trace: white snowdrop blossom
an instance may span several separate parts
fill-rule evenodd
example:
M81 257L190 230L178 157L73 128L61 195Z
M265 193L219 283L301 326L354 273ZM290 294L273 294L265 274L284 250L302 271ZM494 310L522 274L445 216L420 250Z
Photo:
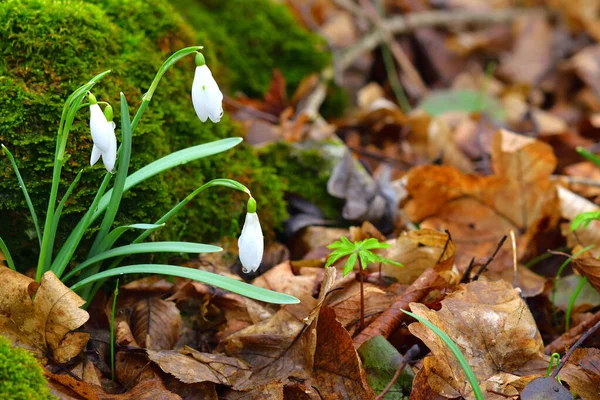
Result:
M115 125L112 119L112 108L107 105L107 114L109 114L111 121L109 121L97 103L95 97L89 94L90 110L90 129L93 142L92 155L91 153L90 165L93 166L101 157L105 167L108 172L112 173L115 165L117 153L117 142L115 132Z
M206 122L208 117L214 123L219 122L223 114L223 108L222 106L223 96L209 68L206 66L204 57L201 53L197 53L196 58L196 66L195 74L192 86L192 97L193 105L197 115L202 122Z
M242 231L238 241L239 253L239 257L243 267L243 272L247 273L256 271L259 267L262 260L264 248L264 240L258 216L256 213L256 202L253 197L248 200L247 213Z

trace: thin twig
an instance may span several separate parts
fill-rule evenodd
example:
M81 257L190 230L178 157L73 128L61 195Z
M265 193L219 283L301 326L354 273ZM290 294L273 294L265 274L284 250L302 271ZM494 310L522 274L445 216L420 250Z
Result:
M491 262L492 262L507 238L507 235L504 235L502 239L500 241L496 249L493 254L481 268L478 272L473 278L472 281L477 281L479 277L487 268Z
M475 264L474 261L475 261L475 257L472 257L472 258L467 268L461 278L460 283L468 283L470 280L470 274Z
M471 11L467 10L453 11L439 10L418 12L409 14L405 16L397 16L386 19L382 21L382 27L391 34L400 34L410 32L416 29L426 27L447 27L467 24L471 25L484 26L509 22L519 17L545 15L549 12L542 8L523 9L521 8L507 8L491 11ZM347 49L340 57L340 67L342 70L347 68L364 53L373 50L380 44L383 39L378 28L369 33L354 45Z
M383 390L374 400L382 400L385 396L391 389L392 387L398 379L408 363L412 360L416 358L420 351L419 346L415 344L406 352L399 367L389 383Z
M442 251L436 263L436 265L440 263L449 245L449 244L452 240L452 238L450 233L446 228L445 232L447 235L448 236Z

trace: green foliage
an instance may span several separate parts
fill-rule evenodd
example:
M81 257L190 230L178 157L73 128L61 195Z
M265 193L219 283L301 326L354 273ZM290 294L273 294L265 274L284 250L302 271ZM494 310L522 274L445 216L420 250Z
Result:
M3 56L0 60L0 139L13 153L36 210L42 214L45 210L51 183L55 142L62 106L66 96L96 73L109 69L113 71L93 90L98 99L116 105L120 89L126 94L132 110L137 109L157 70L169 54L187 45L196 44L196 34L172 8L167 0L76 0L68 2L48 0L9 0L0 3L0 51ZM264 168L252 149L246 146L230 153L194 162L148 180L124 195L116 222L122 224L153 222L200 184L216 177L227 177L247 184L261 205L261 221L266 231L280 223L285 216L283 185L272 168ZM130 172L180 148L240 134L238 127L227 118L216 124L200 122L194 112L190 96L194 65L191 59L180 62L165 75L149 107L134 134ZM186 239L208 242L224 234L238 234L238 222L244 212L244 194L219 191L201 197L158 233L161 239ZM77 115L67 145L68 159L63 169L59 199L81 168L85 168L78 186L65 206L56 241L57 246L62 244L92 200L104 173L103 166L88 167L92 143L88 127L89 112L84 108ZM3 236L19 268L33 267L37 239L20 189L7 157L0 157L0 224ZM223 71L214 55L215 48L224 45L216 40L211 46L206 42L198 43L206 46L205 56L216 76ZM115 107L115 120L120 121L119 108ZM212 22L220 27L224 23L216 19ZM24 230L29 236L29 240L22 239Z
M362 241L352 242L343 235L340 241L336 241L326 247L335 250L329 254L325 267L329 267L342 257L349 256L344 266L343 273L343 277L352 271L357 261L360 260L361 269L366 269L368 265L375 262L389 264L398 266L402 266L402 264L383 257L370 251L376 249L383 249L391 247L388 243L380 243L376 238L369 238Z
M205 43L215 49L217 57L223 66L228 66L226 76L233 90L239 90L250 96L262 96L268 89L273 69L278 68L286 78L288 92L292 91L306 75L322 70L330 61L330 56L321 38L300 28L291 13L285 5L269 0L172 0L171 2L179 9L191 25L198 28L197 37L200 43Z
M429 115L436 116L447 112L460 111L471 113L482 112L487 112L494 118L499 121L504 121L506 118L506 112L499 101L493 97L474 90L463 89L461 90L447 90L434 93L425 98L420 105Z
M22 400L37 399L43 400L50 399L54 399L50 392L43 374L43 370L34 357L27 351L18 347L13 348L9 340L4 337L0 336L0 399Z
M588 211L590 212L579 213L573 220L570 229L572 232L580 228L580 227L587 228L592 221L596 220L600 220L600 211Z
M327 184L333 165L332 159L324 155L322 146L311 148L302 148L289 143L277 142L260 150L260 158L264 165L274 168L277 174L282 178L286 192L298 194L307 199L314 202L324 214L326 218L333 219L337 218L343 205L343 200L331 196L327 191Z

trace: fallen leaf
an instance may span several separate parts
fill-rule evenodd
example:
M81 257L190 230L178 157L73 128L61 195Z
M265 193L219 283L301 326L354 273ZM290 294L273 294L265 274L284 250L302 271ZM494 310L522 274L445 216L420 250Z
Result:
M274 267L265 273L255 279L252 283L253 285L265 288L271 290L288 294L295 297L302 296L308 294L316 294L320 281L316 275L297 275L293 273L290 262L286 261Z
M596 257L600 256L600 221L596 220L591 221L587 227L582 226L573 232L570 229L571 223L577 215L581 213L600 210L598 206L586 199L562 187L558 187L558 193L561 217L570 222L561 224L561 231L567 240L567 245L572 248L578 245L584 246L595 245L589 252Z
M571 60L571 62L578 76L584 81L586 85L592 89L596 97L600 98L600 45L593 45L585 48L578 52Z
M165 350L157 351L148 349L146 350L150 360L156 363L163 371L172 375L182 382L190 384L194 383L209 382L230 386L237 386L243 383L252 373L244 362L238 359L217 354L203 353L186 346L186 347L180 350Z
M10 339L12 343L31 351L41 362L46 362L49 355L57 363L65 363L80 353L88 342L89 334L82 332L71 332L83 325L89 318L89 314L80 308L86 302L63 284L52 272L48 272L43 275L39 285L32 279L2 266L0 270L0 334Z
M163 350L172 349L176 344L180 334L182 322L180 312L175 303L166 301L156 297L152 297L141 300L134 304L129 319L129 323L136 342L144 348L156 350Z
M600 261L596 257L578 257L574 259L574 269L578 272L583 276L587 278L590 284L600 293Z
M314 363L314 384L322 397L329 399L348 399L365 400L375 398L374 394L367 382L366 376L350 335L336 319L335 312L328 307L321 307L317 325L317 342Z
M600 349L594 348L577 348L568 360L563 370L559 373L559 377L568 383L570 390L578 395L584 400L592 400L600 398Z
M226 399L233 400L280 400L284 400L284 393L283 384L279 383L271 384L263 386L247 391L237 391L230 389L224 391L221 397Z
M543 357L543 343L531 313L517 291L505 281L488 282L484 281L477 281L467 284L460 285L458 290L443 299L441 310L436 312L421 304L411 303L411 308L414 313L428 320L447 334L458 346L474 373L487 399L502 399L517 395L524 384L520 377L527 368L529 362L535 362ZM441 395L451 398L461 396L470 399L475 398L464 373L458 362L440 338L421 323L413 323L408 327L412 334L420 338L431 349L432 355L425 358L424 367L419 373L428 376L427 381L431 388Z

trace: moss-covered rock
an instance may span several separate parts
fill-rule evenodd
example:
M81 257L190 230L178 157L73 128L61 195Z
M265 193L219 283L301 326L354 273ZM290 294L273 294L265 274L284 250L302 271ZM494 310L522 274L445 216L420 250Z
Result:
M0 140L14 153L39 217L43 221L50 186L56 134L64 101L71 92L101 71L112 70L93 90L99 100L111 101L115 109L117 126L119 119L118 93L124 91L133 113L162 62L174 51L196 43L197 33L186 24L166 0L77 0L66 2L50 0L8 0L0 3ZM261 204L263 225L267 228L278 225L285 216L281 182L272 169L264 167L252 149L240 145L226 154L197 161L155 177L137 187L125 196L117 221L121 223L155 221L187 194L206 180L219 177L238 179L249 186ZM175 150L225 137L240 135L237 126L227 118L216 124L199 122L192 107L190 94L194 65L192 56L180 62L165 75L134 135L131 171ZM236 232L238 219L244 212L245 202L241 193L215 190L200 196L160 233L161 237L206 241L217 239L222 234ZM60 196L80 169L85 169L80 182L63 214L56 243L61 243L91 202L104 172L102 165L88 168L92 142L87 125L88 111L84 109L78 114L66 147L69 157L63 170ZM37 255L37 239L31 235L27 238L22 234L33 232L25 202L6 156L0 158L0 231L21 268L31 267ZM205 55L217 78L222 70L212 50L207 45ZM221 26L224 22L216 18L211 23Z
M50 392L41 367L38 363L34 356L25 350L18 347L13 348L9 340L4 337L0 336L0 399L23 400L35 399L46 400L54 399Z
M299 27L292 14L286 6L271 0L171 0L190 24L197 29L197 37L200 42L209 44L216 52L219 60L228 70L227 77L232 89L241 91L250 96L261 97L268 89L274 67L280 69L286 79L288 90L292 91L306 75L322 70L330 62L330 54L327 50L323 39Z

